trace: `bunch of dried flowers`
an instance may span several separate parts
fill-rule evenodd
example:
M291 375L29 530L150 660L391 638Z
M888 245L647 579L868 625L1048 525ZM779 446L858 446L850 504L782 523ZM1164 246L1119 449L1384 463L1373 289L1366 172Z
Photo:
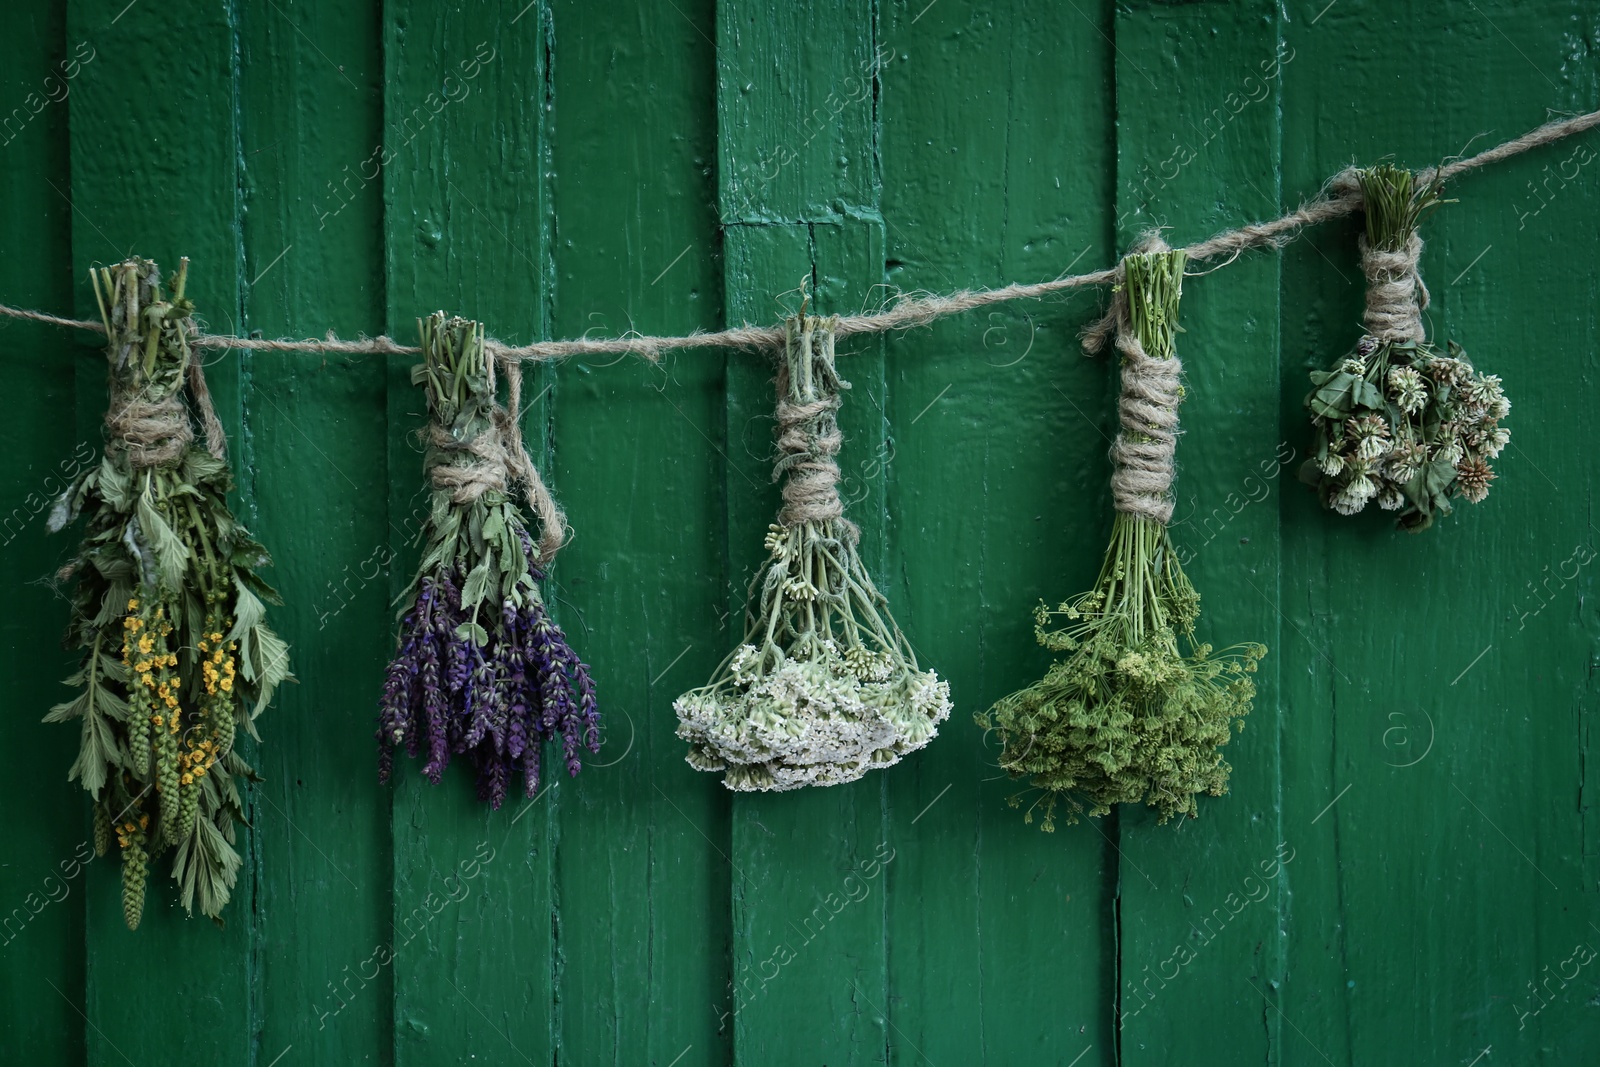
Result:
M1342 515L1356 514L1375 502L1380 509L1397 511L1399 527L1417 533L1451 510L1451 497L1458 495L1475 504L1485 499L1495 475L1489 466L1509 442L1510 432L1499 423L1511 410L1499 377L1478 373L1454 340L1442 354L1427 340L1421 317L1429 298L1415 267L1423 244L1417 232L1420 220L1440 203L1437 180L1418 187L1412 172L1385 165L1359 172L1366 205L1366 234L1362 241L1362 262L1368 281L1366 332L1352 353L1331 370L1311 372L1313 388L1306 400L1313 424L1312 456L1301 468L1301 478L1315 487L1324 505Z
M843 442L835 419L844 383L835 369L835 320L802 315L786 322L786 345L778 377L778 459L773 478L784 480L785 507L766 537L768 560L752 584L745 637L708 683L677 698L678 735L691 744L688 762L697 769L722 773L725 787L738 791L783 790L853 781L927 744L950 711L948 683L917 667L915 656L867 573L858 553L859 529L845 517L837 492L838 468L833 458Z
M509 411L497 401L493 362L485 349L482 324L437 313L419 323L425 360L413 370L412 381L425 386L431 422L425 464L432 487L431 511L419 538L424 547L420 569L402 600L399 647L386 676L378 730L381 781L390 780L395 748L425 759L423 773L436 785L453 756L463 756L475 770L479 797L498 809L519 771L529 798L539 791L542 743L559 738L569 775L579 773L582 748L599 751L599 713L589 673L548 613L539 589L544 567L565 536L565 524L523 451L515 410L520 401L520 374L513 365ZM520 482L544 529L536 544L513 492Z
M94 797L95 850L104 855L114 838L121 851L124 918L135 929L142 916L149 862L170 846L182 905L219 921L240 867L233 823L245 820L236 778L256 779L234 748L238 726L256 737L253 722L288 675L287 645L265 625L263 602L281 602L255 572L270 559L232 515L225 501L231 482L222 436L194 349L193 304L184 296L187 259L173 277L170 298L154 262L133 259L91 274L109 342L110 394L107 447L100 466L88 468L68 487L48 517L51 530L58 530L87 513L86 538L62 575L77 579L67 643L85 651L83 664L66 683L80 689L77 697L52 709L45 722L81 720L81 750L69 773ZM196 447L185 387L205 430L207 448Z
M1044 830L1053 830L1056 806L1065 804L1067 821L1107 814L1115 803L1144 803L1158 811L1162 823L1176 815L1198 816L1197 795L1225 793L1231 768L1219 751L1250 709L1255 691L1251 676L1266 650L1261 644L1242 644L1218 653L1194 640L1200 597L1184 573L1168 532L1176 411L1183 394L1174 347L1185 255L1162 249L1125 256L1123 289L1113 313L1122 360L1121 433L1113 449L1116 516L1100 575L1091 590L1052 609L1041 603L1034 613L1039 644L1063 655L1040 681L997 702L976 720L1002 739L1001 767L1040 790L1024 819L1040 808Z

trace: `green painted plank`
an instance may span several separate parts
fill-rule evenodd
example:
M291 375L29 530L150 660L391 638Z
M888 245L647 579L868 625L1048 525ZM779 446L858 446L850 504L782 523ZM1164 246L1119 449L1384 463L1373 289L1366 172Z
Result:
M69 611L45 579L71 552L70 535L48 536L43 523L51 501L84 464L98 461L98 439L79 435L73 417L75 359L85 356L80 337L66 331L8 320L0 328L0 362L11 395L26 398L0 428L0 449L8 458L0 477L0 550L6 562L8 609L0 623L0 670L9 681L0 728L0 750L25 755L0 781L0 806L25 815L12 821L0 870L0 1046L33 1063L83 1063L84 913L87 797L65 774L77 751L78 731L38 722L66 691L58 684L75 666L58 644ZM0 288L7 302L69 314L73 307L70 207L58 191L68 189L67 100L80 80L92 76L95 47L66 37L61 5L33 1L0 11L0 30L17 50L0 75Z
M130 252L154 259L170 271L183 255L192 258L188 289L202 317L213 324L238 320L241 286L237 199L234 27L227 10L215 4L183 1L158 8L85 0L67 5L67 39L90 41L99 56L73 92L71 119L74 292L80 317L97 317L85 276L92 264L118 261ZM247 1062L253 1033L251 937L255 894L253 833L243 832L237 845L246 863L219 930L202 917L186 918L170 878L170 853L154 865L141 929L130 933L122 922L116 861L94 863L87 883L88 927L87 1045L89 1062ZM230 354L215 360L206 374L229 439L234 473L250 469L254 456L241 419L240 384L249 358ZM80 378L78 405L97 420L105 408L104 368L97 367ZM250 480L242 479L233 504L247 522L253 508ZM244 790L247 815L258 810L253 788ZM173 54L173 26L182 26L182 49ZM272 743L271 716L260 723L267 745ZM242 754L254 761L254 743L246 743ZM153 57L175 55L178 61L154 62Z
M261 1063L280 1055L350 1062L389 1062L393 976L379 948L391 942L389 797L374 784L370 708L393 642L387 573L391 548L387 498L372 475L385 470L388 426L381 398L386 377L383 357L324 358L302 353L259 353L253 362L247 417L262 460L252 475L258 510L251 527L277 556L276 581L287 603L276 617L294 643L297 685L284 687L264 727L270 736L257 766L265 781L257 790L259 983ZM241 10L241 156L244 167L245 324L270 336L314 336L335 325L345 335L383 331L382 201L378 189L339 188L349 177L375 178L368 147L383 140L379 21L372 6L278 5Z
M1280 702L1276 679L1287 657L1304 664L1308 649L1287 647L1279 622L1280 551L1276 508L1254 501L1286 484L1279 426L1278 256L1263 252L1246 257L1215 276L1191 277L1185 287L1179 348L1187 377L1172 535L1203 604L1197 637L1220 648L1251 640L1268 645L1253 711L1224 753L1234 769L1226 797L1201 799L1199 819L1160 826L1146 809L1119 811L1119 1038L1122 1063L1234 1064L1288 1055L1293 1032L1283 1024L1276 1001L1284 972L1279 916L1291 877L1277 854L1284 840L1284 860L1310 849L1299 826L1280 827L1278 758ZM1175 244L1277 212L1282 72L1276 6L1265 3L1140 4L1117 12L1118 238L1124 248L1150 225L1168 226ZM1227 1033L1228 1041L1203 1040L1204 1033Z
M813 290L813 308L823 313L857 310L884 279L883 234L878 215L878 143L873 102L875 14L871 4L853 2L779 9L727 0L717 6L717 65L721 214L726 227L724 285L728 321L771 321L799 303L799 284ZM778 794L735 795L731 827L734 1041L736 1063L881 1063L890 1040L882 896L857 898L854 887L884 847L883 772L852 784ZM737 640L748 579L761 560L761 541L778 505L770 481L773 369L770 359L737 354L729 357L727 413L730 640ZM854 385L839 418L849 452L874 453L884 442L882 344L870 337L842 345L841 374ZM881 484L853 503L850 515L862 528L865 562L876 571L887 557Z
M688 767L670 703L714 668L726 652L723 558L722 359L716 352L668 353L659 367L628 360L571 361L558 370L553 435L557 488L576 532L557 566L563 623L598 680L604 727L602 750L573 782L563 782L556 870L561 968L561 1042L564 1056L581 1063L725 1063L733 1031L728 1000L728 796L717 781ZM634 3L613 11L573 1L554 4L553 170L556 231L553 336L715 329L721 323L721 273L715 205L715 116L712 94L714 7Z
M522 3L470 4L416 1L385 6L384 149L382 153L388 332L410 338L417 318L439 308L485 321L491 334L512 341L542 336L547 328L548 195L542 176L546 169L547 35L543 8ZM554 1027L550 804L561 794L558 786L531 803L516 793L498 813L476 799L470 770L453 765L441 786L429 786L414 761L406 760L393 791L394 1061L406 1065L460 1063L475 1055L499 1061L551 1059ZM408 379L410 359L394 359L388 368L390 506L393 592L406 584L416 561L409 517L426 502L420 452L413 434L425 423L425 401ZM540 462L548 403L539 402L525 423L530 453ZM547 371L529 374L524 396L540 397ZM375 709L381 676L373 674L369 709Z
M1600 1048L1591 981L1575 974L1575 946L1600 947L1592 903L1596 872L1585 845L1594 648L1593 578L1576 549L1595 546L1586 467L1571 448L1571 431L1590 411L1595 377L1595 274L1559 265L1589 261L1597 200L1585 165L1600 148L1591 137L1545 149L1453 183L1448 204L1425 225L1422 273L1432 289L1431 330L1462 342L1481 370L1502 375L1513 402L1513 446L1500 456L1493 493L1415 538L1393 532L1379 516L1348 520L1322 514L1303 492L1285 496L1286 560L1294 580L1287 615L1339 669L1308 670L1285 695L1317 716L1287 736L1308 739L1285 748L1286 777L1307 787L1285 793L1286 823L1305 823L1343 790L1343 798L1317 822L1311 862L1294 870L1296 900L1284 1010L1305 1032L1298 1059L1316 1063L1309 1044L1354 1062L1476 1058L1555 1063L1591 1062ZM1558 40L1593 12L1572 2L1517 6L1453 3L1412 11L1355 3L1287 34L1298 57L1285 77L1286 197L1354 158L1423 166L1456 152L1486 130L1492 140L1542 120L1547 109L1592 109L1599 88L1593 62L1571 59ZM1287 254L1284 297L1291 347L1284 357L1285 424L1303 434L1297 381L1350 346L1361 304L1355 221ZM1347 36L1356 31L1368 41L1452 40L1450 55L1417 48L1402 64L1408 83L1427 87L1426 122L1413 102L1380 88L1398 67ZM1352 92L1330 100L1323 79L1335 69Z
M999 746L973 723L973 714L1042 673L1051 660L1033 639L1032 609L1043 598L1058 600L1092 582L1109 526L1105 460L1111 393L1105 367L1080 357L1075 333L1098 310L1103 294L1091 292L1039 305L1006 305L889 338L891 448L859 478L887 477L897 563L890 594L921 659L950 679L955 708L939 739L889 782L896 856L889 870L890 971L896 1063L1113 1063L1115 853L1093 826L1042 833L1006 804L1010 796L1029 797L996 766ZM1064 7L1046 18L1021 2L985 10L923 1L885 7L883 93L884 183L893 286L942 291L1092 269L1112 260L1111 5Z

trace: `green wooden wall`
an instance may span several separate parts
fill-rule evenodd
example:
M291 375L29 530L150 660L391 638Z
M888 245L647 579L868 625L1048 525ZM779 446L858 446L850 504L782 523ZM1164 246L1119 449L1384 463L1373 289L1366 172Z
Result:
M1234 791L1179 827L1134 811L1044 835L1005 804L1014 792L971 714L1043 670L1029 609L1087 586L1108 535L1112 371L1074 346L1105 294L1005 307L846 346L845 492L871 564L920 658L949 678L958 709L934 745L889 772L825 791L738 797L684 764L670 701L705 678L737 638L742 592L770 515L770 367L749 353L671 353L659 364L576 360L533 372L526 434L578 530L551 576L554 609L603 686L605 747L581 776L492 814L454 772L443 787L374 781L373 714L420 505L419 398L400 359L221 353L208 372L231 436L241 514L273 551L298 678L263 719L244 870L224 931L183 916L161 877L136 935L122 928L113 862L88 863L85 798L65 780L77 733L37 721L59 695L66 602L52 575L71 545L43 531L44 502L98 447L104 371L91 336L0 321L0 755L0 1062L7 1064L938 1064L1580 1064L1600 1057L1600 818L1587 814L1599 785L1593 459L1600 181L1593 135L1463 178L1426 230L1432 323L1508 383L1514 438L1491 498L1418 537L1324 514L1292 475L1305 448L1304 373L1347 348L1360 318L1355 219L1189 281L1181 346L1190 382L1175 534L1205 600L1205 636L1269 644L1255 712L1230 751ZM0 11L0 302L86 315L88 267L130 254L193 260L189 288L213 331L396 333L438 307L480 318L507 341L773 322L806 283L825 312L871 307L892 291L986 286L1103 266L1151 224L1179 243L1290 208L1351 160L1426 165L1600 103L1600 10L1583 0L1154 2L623 0L262 0L9 0Z

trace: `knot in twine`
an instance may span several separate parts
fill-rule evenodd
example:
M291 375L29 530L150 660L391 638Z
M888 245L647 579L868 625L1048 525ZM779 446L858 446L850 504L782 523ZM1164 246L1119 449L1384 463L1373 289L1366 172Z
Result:
M1175 505L1170 491L1175 475L1175 451L1178 432L1178 408L1183 396L1181 383L1182 365L1178 357L1154 358L1146 352L1132 323L1123 265L1118 265L1119 283L1106 316L1085 328L1081 336L1086 352L1099 353L1107 337L1115 331L1115 348L1121 355L1118 435L1109 452L1113 465L1111 484L1115 510L1123 513L1148 518L1164 525L1169 524ZM1158 234L1148 233L1129 254L1170 251Z
M505 492L511 484L522 483L526 501L540 522L539 562L549 564L571 535L565 516L544 483L526 451L520 430L522 371L519 360L490 358L488 362L491 393L493 389L493 366L501 361L508 385L508 406L493 405L488 428L472 438L460 440L437 422L430 424L428 438L435 453L427 474L434 489L450 493L453 503L469 504L490 490Z
M1402 249L1391 251L1371 248L1364 235L1359 240L1362 270L1367 280L1366 301L1363 322L1366 333L1382 342L1406 343L1424 341L1426 336L1421 313L1430 304L1430 295L1417 270L1424 241L1413 231Z
M121 447L132 470L151 468L181 460L194 438L188 409L176 391L154 402L137 396L137 387L113 373L110 400L104 420L109 440ZM226 437L212 401L201 364L195 357L195 349L187 343L188 332L185 328L186 361L185 374L204 433L208 452L220 461L226 459Z
M841 404L840 390L849 386L838 377L834 362L836 320L802 316L786 322L785 353L777 376L776 433L780 455L773 470L773 481L783 480L782 497L784 501L778 520L785 525L836 520L851 543L859 541L859 528L843 516L843 505L836 488L841 472L835 460L843 441L835 416Z

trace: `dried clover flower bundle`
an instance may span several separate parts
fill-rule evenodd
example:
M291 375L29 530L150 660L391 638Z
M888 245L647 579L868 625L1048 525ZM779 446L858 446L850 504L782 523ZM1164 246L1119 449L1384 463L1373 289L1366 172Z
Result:
M95 851L104 856L114 838L121 852L124 918L131 929L141 922L149 862L171 846L182 905L219 921L241 865L233 823L245 821L235 777L257 780L233 747L239 726L256 736L253 721L288 674L287 646L265 625L263 601L281 603L255 572L270 559L227 509L226 496L231 484L222 435L193 345L192 303L184 297L187 259L173 277L171 298L164 296L156 263L134 259L91 274L109 341L110 387L105 455L68 487L48 517L52 531L88 514L85 541L61 575L78 579L66 643L86 651L81 668L67 680L80 694L50 710L45 722L82 721L81 749L69 773L94 797ZM183 392L186 383L205 431L207 448L197 447Z
M1046 649L1065 654L1040 681L995 703L977 722L998 732L1004 747L999 764L1015 777L1026 777L1041 791L1025 818L1041 807L1044 830L1053 830L1056 805L1064 802L1067 822L1108 813L1113 804L1142 802L1159 811L1161 823L1176 815L1197 816L1196 796L1225 794L1230 768L1219 750L1251 707L1255 689L1250 676L1266 649L1258 644L1239 645L1219 653L1193 639L1200 598L1181 567L1168 533L1181 368L1173 350L1185 255L1164 250L1126 256L1124 286L1107 321L1115 323L1122 363L1121 432L1112 450L1115 515L1112 534L1099 577L1090 591L1051 610L1041 603L1035 614L1037 639ZM1091 332L1088 345L1094 351L1104 339L1105 328Z
M412 585L402 596L399 648L387 672L378 730L381 781L389 781L396 747L415 757L426 754L423 772L436 785L453 756L463 756L475 770L479 797L498 809L519 770L528 798L539 790L542 743L559 737L569 775L579 773L582 748L599 751L598 711L590 675L546 610L539 588L544 568L565 539L566 523L524 450L517 421L520 407L520 364L506 363L509 410L497 403L493 364L485 350L482 324L437 313L419 324L425 361L412 370L412 383L425 385L431 420L425 464L432 488L431 513L421 532L423 558ZM511 490L519 482L542 528L536 545Z
M1494 476L1489 464L1509 442L1510 432L1499 424L1511 409L1498 376L1479 374L1453 340L1442 354L1427 342L1421 314L1430 299L1416 268L1423 244L1416 230L1421 218L1440 203L1437 181L1417 189L1411 172L1384 165L1359 174L1366 205L1367 231L1361 243L1362 265L1368 281L1365 331L1354 351L1332 370L1310 373L1314 388L1305 401L1312 415L1314 445L1300 477L1316 488L1324 506L1347 516L1361 511L1370 503L1399 513L1398 526L1416 533L1427 528L1438 515L1451 513L1451 497L1458 494L1475 504L1485 499Z
M784 507L765 539L770 558L751 586L746 635L708 685L686 693L673 703L679 718L678 735L692 745L687 761L699 770L722 772L725 787L738 791L782 790L852 781L927 744L950 711L948 683L917 667L915 656L859 559L857 527L843 516L835 457L842 441L835 417L844 383L835 371L835 320L804 316L787 321L785 351L777 382L778 459L773 478L784 480Z

